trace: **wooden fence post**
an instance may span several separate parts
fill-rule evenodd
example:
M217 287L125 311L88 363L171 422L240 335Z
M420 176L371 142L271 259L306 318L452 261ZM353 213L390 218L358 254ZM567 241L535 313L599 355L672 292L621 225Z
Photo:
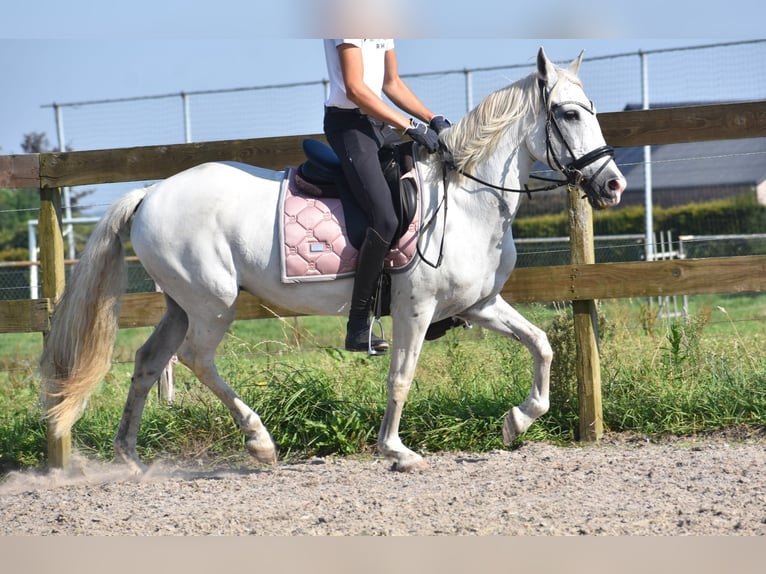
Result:
M61 188L40 188L40 207L38 228L40 236L40 256L42 279L42 297L49 298L51 310L63 293L65 282L64 249L61 222ZM67 469L71 466L71 436L67 434L59 439L54 438L49 425L47 436L49 467ZM46 334L44 333L44 345Z
M573 308L574 329L576 348L576 372L578 384L579 414L579 441L597 441L603 436L603 417L601 395L601 380L598 341L596 300L576 300L572 302ZM569 191L569 214L571 262L575 266L595 264L592 210L588 202L582 197L579 188Z

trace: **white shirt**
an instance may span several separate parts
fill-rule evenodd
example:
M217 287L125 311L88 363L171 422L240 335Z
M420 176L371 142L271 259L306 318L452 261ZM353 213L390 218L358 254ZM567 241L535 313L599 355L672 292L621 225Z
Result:
M361 48L364 68L364 82L374 92L382 97L382 90L385 67L385 52L394 48L394 39L324 39L324 46L325 56L329 78L329 95L325 103L326 106L330 106L349 109L353 109L357 107L352 101L347 98L337 47L345 43L354 45Z

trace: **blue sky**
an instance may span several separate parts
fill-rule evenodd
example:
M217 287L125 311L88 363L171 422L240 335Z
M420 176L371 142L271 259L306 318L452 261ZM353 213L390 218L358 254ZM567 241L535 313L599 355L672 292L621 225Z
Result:
M570 60L586 48L586 57L692 45L727 39L750 39L762 34L763 2L745 0L705 5L705 10L688 10L674 3L646 0L640 3L602 2L590 8L559 0L540 0L526 4L473 0L466 2L400 0L372 3L368 0L219 0L214 3L197 3L187 0L138 0L122 5L93 0L15 2L3 7L0 22L0 154L19 153L24 133L46 131L52 144L56 143L54 113L46 104L319 80L326 77L321 43L316 38L357 30L365 36L396 36L401 73L411 73L516 64L532 60L541 44L553 60Z
M0 40L0 62L4 86L0 93L0 153L21 153L20 143L24 134L33 131L46 131L52 144L57 143L53 109L42 105L215 89L321 80L327 77L321 41L314 39L231 40L227 39L178 39L141 42L125 39L105 40L75 39ZM543 44L550 58L557 60L570 60L586 48L586 57L694 44L692 39L572 39L564 40L530 39L517 40L503 39L401 39L396 43L401 73L413 73L516 64L533 61L539 47Z

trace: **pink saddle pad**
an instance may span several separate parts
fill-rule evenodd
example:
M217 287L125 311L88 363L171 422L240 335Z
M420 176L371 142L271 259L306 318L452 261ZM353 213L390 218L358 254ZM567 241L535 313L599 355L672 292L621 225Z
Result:
M295 187L295 168L288 168L280 190L280 212L278 216L280 236L282 244L281 257L282 282L289 283L308 281L328 280L352 275L356 268L358 251L348 240L344 214L340 199L316 197L304 194ZM385 268L389 270L402 270L411 262L415 253L421 211L418 194L416 214L407 231L390 252L385 262ZM414 170L402 177L415 178Z

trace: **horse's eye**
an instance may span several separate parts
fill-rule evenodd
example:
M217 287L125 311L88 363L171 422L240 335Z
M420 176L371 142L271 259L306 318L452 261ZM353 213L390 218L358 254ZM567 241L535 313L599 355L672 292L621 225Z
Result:
M579 120L579 114L578 110L574 109L570 110L568 110L564 112L563 116L566 121L575 121Z

